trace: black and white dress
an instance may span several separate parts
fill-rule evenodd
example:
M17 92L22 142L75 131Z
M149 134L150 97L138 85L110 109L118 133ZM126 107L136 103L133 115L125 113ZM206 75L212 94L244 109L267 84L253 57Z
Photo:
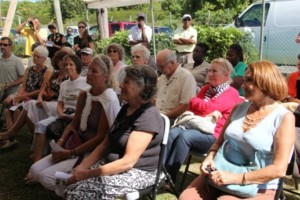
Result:
M95 168L105 164L122 158L125 152L128 138L132 131L142 131L155 133L154 137L146 149L132 169L115 175L111 175L95 177L81 181L71 185L69 185L65 193L65 199L73 200L80 199L115 199L118 197L122 197L127 193L136 191L140 189L143 189L154 184L158 162L160 149L160 145L163 135L163 123L160 115L157 109L153 106L146 109L134 122L130 127L126 126L127 120L131 116L126 116L126 111L128 107L125 105L121 110L116 119L109 135L109 153L90 168Z

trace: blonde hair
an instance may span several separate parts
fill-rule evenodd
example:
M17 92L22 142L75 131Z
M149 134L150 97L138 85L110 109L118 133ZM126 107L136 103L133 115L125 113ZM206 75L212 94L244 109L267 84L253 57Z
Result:
M249 69L252 75L254 84L266 95L270 97L275 100L283 100L288 94L288 89L286 80L276 65L269 61L263 60L265 61L257 61L252 63L248 65L248 71Z
M108 78L106 84L107 88L113 88L115 91L117 87L117 85L112 73L113 68L113 64L111 60L108 56L101 54L92 59L92 63L93 63L100 67L103 73L108 76Z

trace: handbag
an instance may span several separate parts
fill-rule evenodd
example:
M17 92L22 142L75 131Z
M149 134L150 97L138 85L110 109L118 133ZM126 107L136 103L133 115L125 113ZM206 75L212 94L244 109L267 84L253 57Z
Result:
M58 118L47 126L46 131L46 137L51 140L52 139L56 140L55 141L59 139L63 133L65 129L69 124L72 121L70 120L69 120Z
M55 99L56 95L52 88L51 89L50 85L47 85L43 94L42 95L43 100L48 101L53 100L51 99Z
M73 150L77 147L84 143L77 132L71 130L68 134L67 138L65 142L62 147L65 149L72 150ZM74 168L79 165L82 161L84 157L84 155L80 155L78 156L77 154L78 158L77 161L75 163L72 168Z
M216 170L225 171L230 172L236 174L241 174L259 169L262 167L259 158L261 158L260 151L256 149L253 157L250 162L249 160L248 164L242 165L238 165L231 162L226 159L226 157L225 153L230 143L227 139L222 145L216 154L214 158L214 162ZM208 176L206 179L208 183L214 187L223 191L237 196L250 198L248 197L254 197L257 193L258 189L258 184L246 184L248 185L240 184L220 185L216 185ZM245 158L245 157L242 152L236 152L238 153Z
M63 146L66 149L71 150L79 146L83 143L78 133L74 131L70 131L68 134L67 138Z
M216 126L216 122L215 118L211 117L204 117L196 115L192 112L190 111L186 111L178 117L176 119L173 126L171 127L183 126L188 129L193 129L198 130L206 134L214 134L214 131Z

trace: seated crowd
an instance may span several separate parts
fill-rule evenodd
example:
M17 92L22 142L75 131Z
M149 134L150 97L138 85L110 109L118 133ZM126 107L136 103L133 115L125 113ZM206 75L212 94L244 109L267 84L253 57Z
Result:
M237 192L228 189L227 185L252 185L257 191L248 199L273 199L278 185L278 178L284 177L295 137L294 120L293 114L277 102L292 99L299 99L298 73L289 77L289 85L275 65L267 61L252 62L247 66L243 61L243 51L240 45L234 44L228 48L226 58L216 58L209 63L204 59L209 48L204 42L196 44L192 54L194 62L183 65L177 63L176 53L168 48L158 52L156 62L151 58L149 49L142 45L131 46L132 66L126 66L124 59L124 49L121 44L111 43L104 51L106 55L95 55L92 49L88 47L71 49L64 47L55 52L51 61L53 70L45 65L49 52L44 46L37 46L33 52L33 64L25 70L20 88L4 100L7 131L0 134L1 148L8 148L15 145L17 134L26 123L32 133L32 158L34 162L25 178L26 184L40 183L46 188L67 199L109 199L122 198L128 193L143 189L154 184L164 130L164 125L160 114L164 114L170 119L171 125L164 160L164 164L174 183L180 169L191 149L208 155L201 165L201 173L180 195L179 199L239 199L245 197ZM254 170L241 173L220 168L218 162L223 157L236 165L246 165L258 151L263 155L258 158L260 166ZM55 173L59 172L71 173L63 190L57 186ZM211 120L210 131L206 130L200 122L192 124L183 121L187 114L192 115L192 120ZM7 41L12 43L11 39L1 38L0 42Z

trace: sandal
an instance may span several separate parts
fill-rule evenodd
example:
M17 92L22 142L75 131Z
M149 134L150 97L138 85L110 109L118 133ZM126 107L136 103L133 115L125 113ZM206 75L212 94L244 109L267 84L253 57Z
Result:
M25 178L24 177L25 183L25 185L34 185L38 183L35 179L34 181L34 179L29 172Z
M5 140L1 142L0 150L8 149L14 146L18 143L17 140L11 140L13 141L7 140Z

